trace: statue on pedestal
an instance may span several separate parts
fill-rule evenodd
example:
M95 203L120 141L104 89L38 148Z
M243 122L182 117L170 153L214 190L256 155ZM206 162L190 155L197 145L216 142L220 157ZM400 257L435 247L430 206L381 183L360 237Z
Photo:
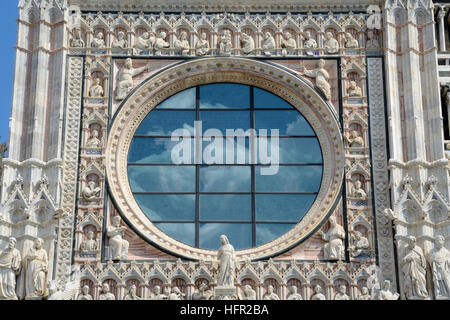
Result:
M19 274L21 266L21 257L20 252L16 248L17 239L11 237L9 238L8 247L4 251L0 253L0 300L18 300L16 293L16 276Z
M48 277L48 259L47 252L43 248L43 240L39 238L35 240L34 245L24 259L24 279L25 299L42 299L48 295L48 290L47 286L48 282L47 275Z
M129 242L123 239L126 230L126 226L121 226L121 220L120 216L114 216L112 220L112 225L107 227L107 235L109 238L109 244L113 261L116 260L126 259L128 252Z
M407 299L428 299L428 294L426 286L426 262L425 257L421 248L416 245L416 238L413 236L407 236L407 244L402 262L402 269L404 277L404 288Z
M434 290L436 299L450 299L450 251L444 247L445 243L444 237L439 235L434 240L435 244L435 248L431 250L427 257L430 265L433 277L434 286Z

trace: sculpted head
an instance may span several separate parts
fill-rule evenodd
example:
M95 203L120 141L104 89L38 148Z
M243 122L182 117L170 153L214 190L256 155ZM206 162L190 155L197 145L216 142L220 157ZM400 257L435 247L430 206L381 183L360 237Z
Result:
M10 249L14 249L16 246L17 241L16 238L12 237L10 237L8 243L8 248Z
M331 40L333 38L333 34L332 33L328 31L325 35L327 40Z
M119 227L121 222L121 220L120 216L117 215L113 217L113 224L115 227Z
M157 285L157 287L156 285L153 289L153 293L157 295L161 293L161 287Z
M296 294L298 290L299 289L295 286L291 286L290 285L289 290L291 294Z
M92 240L94 237L94 232L93 231L89 231L87 234L87 238L88 240Z
M90 290L89 286L88 285L84 285L82 289L82 291L84 295L88 295Z
M132 67L132 62L131 58L127 58L124 65L126 68L131 69Z
M142 35L142 36L144 39L148 39L149 37L149 33L148 32L144 32Z
M168 296L171 292L171 290L170 286L165 286L164 290L164 294Z
M135 286L134 284L130 286L129 291L130 293L135 295L137 291L137 289L136 284Z
M304 35L306 36L304 37L308 40L311 39L311 35L310 31L306 31Z
M125 33L123 31L119 31L118 34L118 38L119 40L123 40L125 36Z
M39 239L36 239L34 245L35 249L40 250L42 248L43 244L43 240L41 238L37 238Z
M388 280L384 280L383 285L383 289L387 291L388 290L390 290L390 281Z
M93 190L95 188L96 184L96 182L92 180L88 182L88 185L91 190Z
M110 292L110 288L108 284L107 283L103 283L102 288L102 292L106 294Z
M99 38L101 41L104 37L104 36L102 31L99 31L96 36L98 40Z
M252 287L249 285L245 285L244 287L244 291L247 295L250 294L251 290L252 292Z
M445 238L443 236L439 235L435 237L434 242L437 249L439 249L443 247L444 247L445 242Z
M320 285L316 285L314 288L315 293L319 294L320 293L322 292L322 287Z
M354 184L356 189L360 189L362 185L361 181L357 180L356 180Z
M290 38L291 40L292 36L290 32L286 32L285 37L288 41Z
M416 243L416 238L413 236L408 236L407 239L407 244L408 248L413 249L415 247Z
M361 234L359 231L355 231L354 234L356 239L359 240L360 240L362 235Z
M220 238L220 240L223 246L224 245L229 244L229 241L226 235L221 235Z
M176 294L180 294L181 293L179 288L178 287L174 287L173 290L174 293Z
M353 35L352 37L351 33L348 32L344 35L346 35L346 39L349 40L353 39Z
M268 294L272 294L274 291L274 287L271 285L269 285L267 289Z
M164 39L166 38L166 32L162 31L159 33L159 38Z
M326 64L325 61L326 60L320 59L318 63L318 65L320 68L324 68L325 64Z
M369 292L367 287L363 287L361 290L361 291L363 295L368 295L369 293Z
M341 294L345 294L346 292L346 286L344 285L340 285L339 287L339 291Z
M187 33L184 31L182 31L180 37L182 40L186 40L187 38Z
M336 217L332 216L329 218L330 226L332 227L336 225Z
M204 31L201 35L201 39L204 40L208 39L207 38L207 35Z

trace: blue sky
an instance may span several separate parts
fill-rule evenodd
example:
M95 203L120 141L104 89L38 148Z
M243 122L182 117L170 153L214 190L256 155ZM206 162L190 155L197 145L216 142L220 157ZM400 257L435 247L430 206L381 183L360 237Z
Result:
M11 99L12 95L14 63L15 52L14 47L16 45L17 33L17 18L18 12L17 8L18 0L0 0L0 30L2 30L2 34L0 38L0 60L2 64L0 82L0 142L7 141L9 136L9 119L11 111Z

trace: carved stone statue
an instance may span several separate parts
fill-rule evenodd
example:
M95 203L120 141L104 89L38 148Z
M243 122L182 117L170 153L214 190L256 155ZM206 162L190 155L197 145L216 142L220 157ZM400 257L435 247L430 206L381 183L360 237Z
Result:
M289 295L287 298L287 300L303 300L302 296L298 293L298 288L295 286L290 286L289 289L290 294Z
M115 38L112 44L112 48L119 49L126 49L127 47L127 42L125 33L123 31L119 31L118 34L117 38Z
M200 38L196 43L195 50L196 48L196 55L199 56L203 56L209 53L209 43L207 39L207 34L203 32Z
M338 293L335 296L335 300L350 300L350 298L346 293L346 287L345 285L341 285L340 284L339 289Z
M346 33L345 34L346 43L345 41L345 47L350 49L351 48L358 48L359 46L358 40L353 37L351 33L348 32Z
M114 294L110 292L110 288L108 284L107 283L103 283L102 288L102 292L99 296L99 300L115 300L115 298Z
M102 49L106 47L104 39L104 35L103 32L99 31L95 36L91 43L91 47L93 48L97 48Z
M416 238L413 236L407 236L407 245L405 249L404 256L402 260L402 268L404 279L404 288L407 299L428 299L428 294L426 286L426 262L425 257L421 248L416 245Z
M241 299L244 300L257 300L256 293L256 291L249 285L245 285L242 290Z
M315 79L315 83L317 87L321 90L327 99L331 99L331 87L328 81L330 77L329 74L324 67L325 67L325 60L321 59L320 59L318 63L318 68L311 70L306 69L302 64L303 69L303 73L307 76Z
M49 295L46 300L75 300L78 294L80 287L80 278L81 274L79 265L76 264L72 266L70 278L62 284L58 284L56 280L49 281L48 286Z
M70 46L76 48L81 48L85 46L85 42L82 40L81 31L79 28L75 28L73 32L72 38L70 42Z
M228 30L224 30L220 37L219 42L219 53L222 55L229 55L231 54L232 46L232 36L230 31Z
M11 236L9 239L8 246L4 251L0 253L0 300L18 300L16 292L16 278L20 272L21 266L21 257L20 252L16 248L17 240Z
M89 293L90 289L88 285L84 285L82 288L82 293L78 296L77 300L93 300L92 296Z
M118 81L115 98L117 100L123 100L131 90L133 86L133 77L134 77L148 70L148 65L140 68L133 68L132 62L131 58L127 58L125 63L119 71L118 76Z
M367 197L367 193L365 191L362 187L362 185L361 181L357 180L353 183L352 193L352 197L360 199L364 199Z
M24 275L25 295L25 299L42 299L48 295L48 290L47 286L48 282L47 275L48 277L48 259L47 252L42 248L43 244L43 240L39 238L35 240L34 247L30 249L30 250L24 259Z
M362 89L357 85L356 81L350 81L350 86L347 91L350 98L351 97L362 97Z
M82 191L82 195L84 199L89 201L100 197L101 189L97 184L95 181L89 181Z
M162 53L162 49L169 48L170 46L170 44L166 41L165 40L167 35L166 32L162 31L156 36L156 39L154 44L155 54L156 56L160 56Z
M94 84L90 87L89 92L89 96L92 98L102 98L104 94L104 90L102 85L100 83L100 79L98 78L96 78Z
M183 300L185 295L186 294L182 293L178 287L174 287L172 291L168 297L168 300Z
M264 300L280 300L279 296L274 292L274 287L271 285L270 284L267 288L267 292L264 296Z
M450 299L450 252L445 246L445 241L444 237L439 235L434 240L435 244L435 248L430 251L427 257L430 265L433 277L434 289L436 299Z
M367 238L363 236L362 235L359 231L355 231L352 240L352 245L349 247L352 257L357 257L361 255L361 254L365 254L368 253L369 247L369 242Z
M358 131L354 130L352 130L351 132L350 130L350 135L346 135L345 137L350 148L351 147L356 147L361 148L359 147L364 147L365 143L364 144L364 139L360 136Z
M150 296L150 300L165 300L168 298L165 295L161 293L161 287L157 285L157 286L154 287Z
M326 32L325 35L324 47L326 52L329 54L334 54L338 53L339 49L339 42L334 38L332 33L330 32Z
M293 37L290 32L286 32L282 41L281 46L284 50L283 53L284 55L287 53L286 50L294 50L297 48L297 44L295 39Z
M315 294L311 297L311 300L326 300L325 294L324 296L322 293L322 287L320 285L316 285L314 288L314 290Z
M234 248L230 243L226 235L221 235L220 240L222 244L218 251L219 269L219 273L217 282L218 286L229 287L234 287L235 263L235 252Z
M128 252L129 242L123 239L126 230L126 226L121 226L121 220L120 216L114 216L112 220L113 224L107 227L107 235L109 239L109 244L112 256L112 260L117 260L126 259Z
M201 283L198 289L198 290L195 291L192 297L193 300L209 300L211 299L213 295L212 291L208 290L208 285L205 283Z
M241 49L244 54L251 54L255 48L255 44L254 39L250 36L244 33L241 36L241 43L242 49Z
M184 31L182 31L180 35L180 39L176 39L174 42L174 45L175 49L180 50L183 56L184 55L188 55L190 50L190 47L189 42L187 39L187 33Z
M385 280L383 283L382 289L380 291L379 296L379 300L398 300L400 295L397 293L392 293L390 289L390 287L391 285L389 280Z
M154 48L153 47L153 46L155 42L155 38L154 37L150 37L150 35L148 32L144 32L143 34L137 37L136 41L136 45L135 50L134 50L136 54L140 54L143 51L147 51Z
M262 44L262 49L264 50L264 54L268 56L270 56L272 55L271 50L274 50L276 46L274 37L272 36L270 32L265 32Z
M306 31L304 34L305 40L303 44L304 49L308 49L310 50L306 50L305 53L306 55L310 56L314 55L314 51L310 49L316 49L317 47L317 43L315 39L313 39L311 34L310 31Z
M343 241L345 238L345 229L336 222L336 219L333 215L329 220L330 224L330 228L326 234L322 231L320 233L323 240L328 242L324 247L324 253L325 259L332 260L343 260L344 256L344 248Z
M91 252L97 250L97 242L95 238L94 240L94 233L93 231L89 231L87 234L87 238L83 241L82 242L80 246L80 251L85 252Z
M366 287L362 287L361 292L362 293L358 296L358 300L371 300L371 296L369 292L369 289Z
M128 292L124 298L124 300L142 300L137 294L137 288L135 284L131 285L128 291Z
M375 49L376 49L380 47L379 41L376 37L373 31L368 29L367 34L366 48Z
M99 138L99 131L97 130L93 130L91 135L89 139L87 140L86 144L86 148L93 149L101 148L102 146L102 142Z

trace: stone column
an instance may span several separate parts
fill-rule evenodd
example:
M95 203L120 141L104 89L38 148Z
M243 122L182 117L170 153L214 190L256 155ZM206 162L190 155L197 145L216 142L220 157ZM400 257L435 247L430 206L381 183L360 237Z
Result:
M446 50L445 28L445 20L446 12L444 7L441 7L438 14L439 20L439 44L440 44L439 48L441 52L445 52Z

